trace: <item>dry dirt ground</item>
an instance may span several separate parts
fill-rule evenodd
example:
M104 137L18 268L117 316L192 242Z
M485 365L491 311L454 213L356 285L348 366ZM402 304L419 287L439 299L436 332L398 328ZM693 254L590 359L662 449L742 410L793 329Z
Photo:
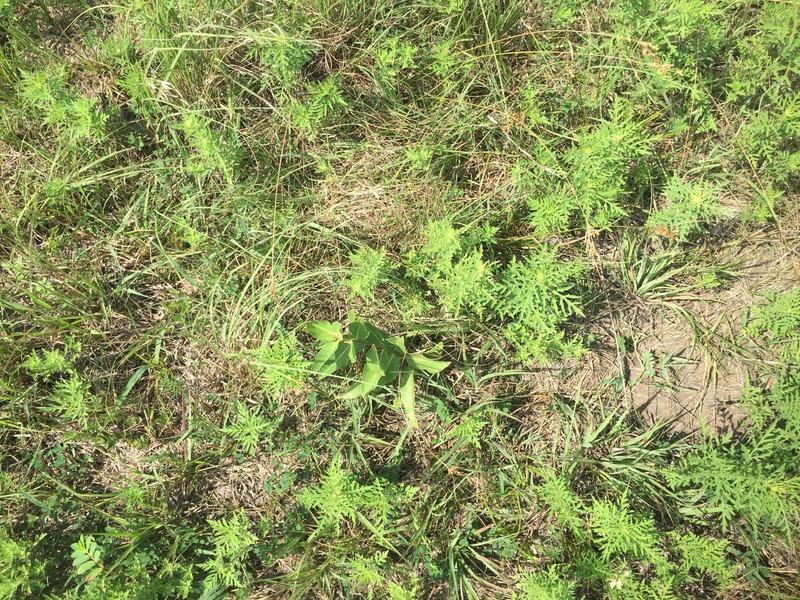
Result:
M796 229L784 230L784 240L758 240L732 249L729 255L734 264L735 275L717 289L692 292L694 299L667 303L646 303L628 300L598 315L591 326L598 342L590 353L564 368L540 370L529 378L528 388L547 394L571 398L592 393L615 381L622 387L630 408L638 412L646 423L668 422L675 433L694 434L704 429L719 434L735 431L746 424L746 410L738 403L742 392L768 354L755 341L742 334L743 324L753 307L763 303L766 295L788 291L800 282ZM628 339L627 347L619 349L617 339Z

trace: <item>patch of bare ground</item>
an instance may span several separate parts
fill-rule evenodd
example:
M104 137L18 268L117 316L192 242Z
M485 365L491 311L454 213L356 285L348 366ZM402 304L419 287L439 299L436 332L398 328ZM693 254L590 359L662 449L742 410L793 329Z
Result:
M158 458L173 451L179 451L179 446L175 444L154 443L146 447L137 447L124 440L120 439L113 446L104 452L102 466L93 474L93 480L103 488L112 491L118 491L133 485L149 486L154 485L154 478L162 469Z
M694 433L705 427L719 434L740 428L746 419L745 410L737 403L741 390L755 374L762 354L757 346L741 336L743 311L758 303L768 292L781 292L796 286L798 281L790 255L782 246L767 244L739 248L739 275L728 285L700 293L697 300L680 304L686 314L662 306L645 317L633 320L630 325L635 334L636 347L629 363L632 405L649 422L670 422L675 432Z
M703 428L720 435L746 426L746 411L739 403L742 388L759 376L760 367L769 360L768 349L759 347L758 342L742 335L743 321L751 307L763 304L766 294L786 291L800 284L800 266L796 242L800 241L800 207L784 219L780 237L775 232L753 235L747 242L716 249L731 266L731 275L716 288L704 290L692 289L672 306L667 302L644 303L634 298L624 298L610 304L593 317L589 326L598 341L588 354L556 367L533 368L521 381L525 399L514 413L527 430L548 438L552 427L547 408L553 399L589 397L613 384L620 385L629 408L638 412L647 424L667 422L675 433L696 434ZM632 343L630 348L619 349L617 340L628 337Z
M655 318L639 327L643 340L630 364L631 398L632 406L641 413L646 422L670 422L677 433L694 433L704 426L718 432L736 429L746 416L735 401L746 380L746 371L736 360L726 360L722 364L694 341L692 328L681 316L675 315L671 318Z
M210 498L213 503L217 503L222 507L245 508L250 513L263 517L268 516L274 520L280 520L280 516L286 513L286 506L280 506L280 495L266 491L277 485L283 475L291 472L298 462L295 457L270 455L266 453L260 453L239 463L232 458L225 458L210 476Z

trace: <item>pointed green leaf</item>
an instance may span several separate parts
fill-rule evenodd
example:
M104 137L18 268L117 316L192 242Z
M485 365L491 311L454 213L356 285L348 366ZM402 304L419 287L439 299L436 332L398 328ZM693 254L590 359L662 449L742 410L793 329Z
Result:
M344 399L352 399L365 396L374 390L378 385L384 374L380 364L380 357L375 346L371 346L366 355L366 360L361 381L350 388L341 396Z
M305 330L308 334L322 342L338 342L343 340L343 331L342 324L338 322L320 321L311 321L305 326Z
M440 372L451 364L447 361L438 361L430 358L421 353L414 353L407 356L408 361L414 368L425 372L429 374L435 374Z
M416 416L415 405L414 375L412 371L408 369L404 369L400 377L400 382L398 390L398 396L399 402L404 412L409 427L416 429L420 427Z
M358 382L349 388L340 397L345 400L351 400L365 396L366 392L363 391L364 387L362 382Z
M80 551L75 551L73 554L73 564L72 562L73 567L78 567L83 564L89 561L88 557ZM80 552L80 555L75 555L79 552Z
M367 344L352 340L348 342L351 346L350 355L351 362L355 362L358 354L362 353Z
M87 561L77 566L75 572L77 575L81 575L87 572L92 569L96 568L96 564L90 560Z
M312 370L324 375L329 375L342 368L350 364L355 358L352 349L352 343L331 341L323 344L312 365Z
M365 365L362 379L362 383L368 388L366 393L373 390L378 384L380 380L385 374L381 362L381 358L375 346L372 346L367 352Z
M319 371L322 366L327 363L334 354L339 344L338 342L329 342L322 344L312 364L312 370Z
M383 373L379 382L379 385L385 385L396 379L400 372L400 357L388 349L384 349L380 354L380 367Z
M393 336L386 339L386 348L391 350L399 355L404 356L407 352L405 344L405 336Z
M341 397L345 400L352 400L368 394L377 387L386 374L381 361L381 357L383 353L378 354L378 349L371 345L367 352L366 361L364 364L364 371L361 376L361 381L346 391Z
M351 321L348 326L348 330L350 334L355 340L383 346L386 342L389 336L378 328L370 324L360 321Z

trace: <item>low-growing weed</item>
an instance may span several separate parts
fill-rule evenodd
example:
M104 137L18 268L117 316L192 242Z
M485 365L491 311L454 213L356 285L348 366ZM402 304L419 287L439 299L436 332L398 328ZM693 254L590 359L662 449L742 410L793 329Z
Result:
M206 571L205 588L206 592L221 585L227 587L243 587L247 585L248 579L246 567L246 562L250 553L258 539L250 530L250 521L242 511L229 516L208 521L213 543L213 549L205 552L211 557L200 566Z
M304 358L294 334L287 332L279 332L273 340L267 341L258 348L252 351L250 365L259 378L265 392L274 397L286 392L302 390L311 363Z
M620 102L614 106L609 120L601 123L596 127L581 133L575 146L567 152L564 159L570 170L569 176L572 188L568 193L574 195L576 207L580 209L587 225L598 228L607 228L628 214L626 180L631 173L631 163L647 157L655 139L644 130L644 123L634 119L629 108Z
M322 343L311 369L323 376L329 376L355 363L360 354L364 354L364 365L358 381L341 395L341 399L355 399L375 393L380 394L390 385L397 386L395 405L402 408L409 427L418 428L415 399L416 395L415 379L439 373L448 366L450 362L437 360L422 350L414 352L408 349L405 336L391 336L373 325L355 319L351 312L346 334L341 323L315 321L307 324L306 331Z
M577 292L577 286L586 269L579 261L565 262L559 261L556 256L556 249L544 246L523 260L513 259L500 278L500 291L494 308L498 316L511 322L505 329L506 336L515 345L522 360L533 358L545 362L550 355L560 356L580 353L580 343L565 338L564 327L572 318L583 315L580 296Z
M292 124L300 134L305 136L312 140L316 137L323 126L327 124L330 119L347 108L349 103L338 82L331 76L322 81L308 84L306 90L306 97L302 100L293 100L288 104L287 113Z
M409 255L409 267L412 274L424 279L436 293L446 311L455 315L462 314L492 319L505 325L504 334L514 347L521 361L547 361L549 357L560 357L581 354L581 344L566 337L565 327L572 319L583 315L579 283L586 270L580 261L560 261L555 247L544 245L523 259L514 258L504 267L484 259L484 244L491 244L496 232L491 230L480 231L458 230L446 219L429 223L426 234L427 244Z
M19 597L25 597L40 593L44 586L45 564L32 560L31 544L17 542L9 538L6 530L0 530L0 600L12 600Z
M726 214L716 197L720 193L719 189L704 182L689 183L673 177L666 186L664 191L665 203L663 207L651 213L646 224L647 228L654 234L681 242L699 238L706 232L709 225L716 219Z
M425 244L418 250L412 251L408 258L408 266L412 275L425 280L435 293L446 311L455 316L470 314L480 315L495 300L495 285L493 271L494 265L483 260L484 251L481 242L492 239L481 239L480 231L477 235L467 229L458 230L448 219L429 222L425 232Z
M272 30L258 36L250 55L256 57L264 70L261 79L262 84L266 89L271 84L276 83L286 90L291 90L300 83L302 69L311 59L315 53L315 48L313 42L309 40L307 28L302 28L292 33L277 22Z
M350 255L350 263L349 277L343 281L344 285L350 289L352 294L366 301L374 299L374 290L380 283L386 279L386 275L389 268L385 249L377 250L367 247L363 247Z
M109 115L98 109L97 99L78 95L68 87L66 70L63 66L48 68L37 71L22 73L19 97L24 107L37 111L33 118L41 118L43 123L57 130L66 142L71 143L83 140L101 141L105 134L105 126Z
M231 438L235 444L247 454L254 454L262 440L270 441L280 422L276 419L270 419L262 415L260 409L251 410L242 402L236 404L234 419L223 428L222 432Z

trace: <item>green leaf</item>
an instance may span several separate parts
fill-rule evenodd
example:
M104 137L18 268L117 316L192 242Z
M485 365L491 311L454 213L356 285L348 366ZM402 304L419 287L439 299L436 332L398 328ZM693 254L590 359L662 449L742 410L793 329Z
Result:
M404 356L407 352L405 344L405 336L393 336L386 339L385 347L393 352Z
M128 381L125 387L121 393L117 401L118 403L122 403L126 399L128 395L139 380L150 367L149 365L142 365L135 371Z
M352 386L346 391L340 397L345 400L350 400L365 396L367 394L363 390L364 387L362 382L358 382Z
M348 365L355 360L355 354L352 342L341 342L331 341L322 345L312 365L312 370L324 375L329 375L336 371Z
M338 322L320 321L311 321L305 326L305 330L308 334L322 342L341 342L344 338L342 324Z
M381 366L380 357L375 346L371 346L366 355L366 361L361 381L353 386L342 395L342 399L352 399L365 396L374 390L378 385L385 373Z
M363 396L375 389L385 374L381 361L381 357L376 349L373 345L367 352L365 365L362 380L363 388Z
M351 347L350 354L351 362L355 362L358 354L360 354L367 347L367 343L350 340L348 342Z
M95 563L90 560L87 560L81 564L77 566L75 571L77 575L81 575L92 569L96 567Z
M78 542L71 544L73 563L76 575L85 575L84 580L89 582L99 576L102 572L104 568L101 559L101 551L97 543L91 535L80 537Z
M419 429L419 424L416 416L415 403L414 374L411 370L406 368L402 372L400 378L400 383L398 389L398 400L404 412L409 427Z
M353 339L359 341L381 346L385 345L390 336L378 328L370 324L360 321L355 320L350 322L348 326L348 330Z
M408 354L407 358L412 367L432 375L440 372L450 365L450 361L437 361L426 356L420 352L421 353Z
M383 375L379 381L379 385L385 385L397 378L397 377L400 372L400 357L388 349L384 349L380 354L379 361Z

